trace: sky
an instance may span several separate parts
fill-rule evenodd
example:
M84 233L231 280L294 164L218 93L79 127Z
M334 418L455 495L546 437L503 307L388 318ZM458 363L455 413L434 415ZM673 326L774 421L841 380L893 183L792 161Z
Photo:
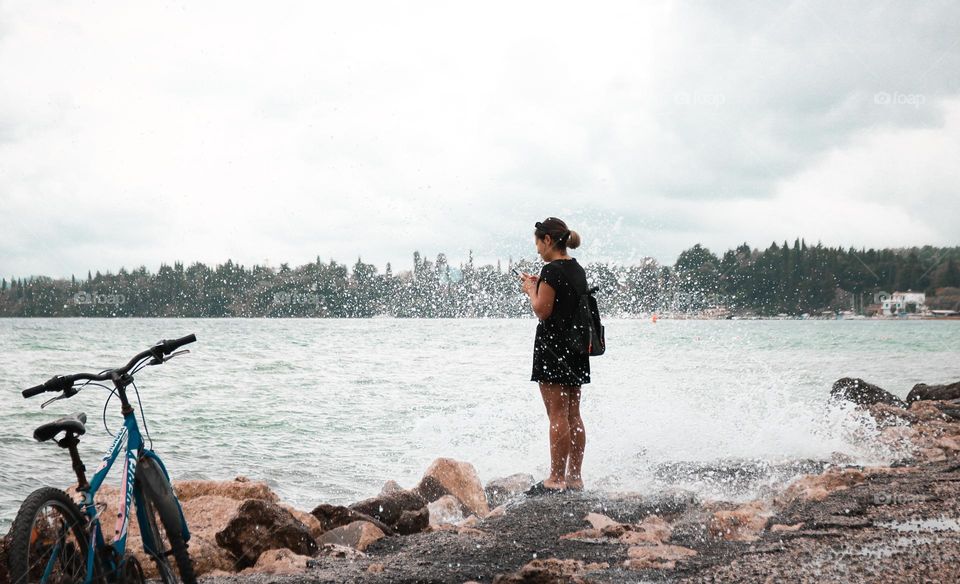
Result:
M536 258L532 224L548 216L562 217L581 237L580 261L640 262L646 256L671 264L679 252L699 242L718 254L745 241L755 247L797 238L832 246L883 247L960 244L960 2L474 2L58 2L0 1L0 276L58 276L184 262L300 265L317 259L410 269L414 250L431 259L443 251L455 266L472 253L477 263Z

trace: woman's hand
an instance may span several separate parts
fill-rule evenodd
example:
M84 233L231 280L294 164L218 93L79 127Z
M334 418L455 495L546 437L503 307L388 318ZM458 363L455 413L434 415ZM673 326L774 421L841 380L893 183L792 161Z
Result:
M537 282L540 278L538 276L525 273L521 274L522 281L521 285L523 292L529 295L535 291Z

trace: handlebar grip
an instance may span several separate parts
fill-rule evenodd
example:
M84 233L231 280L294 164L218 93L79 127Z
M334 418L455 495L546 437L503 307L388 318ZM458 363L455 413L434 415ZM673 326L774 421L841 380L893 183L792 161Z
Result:
M55 376L41 384L22 391L23 398L29 398L45 392L60 391L64 390L72 386L72 382L61 376Z
M196 334L190 334L178 339L161 341L160 346L161 350L165 355L173 352L185 345L196 342Z
M22 391L23 398L28 398L33 397L47 391L43 384L26 389Z

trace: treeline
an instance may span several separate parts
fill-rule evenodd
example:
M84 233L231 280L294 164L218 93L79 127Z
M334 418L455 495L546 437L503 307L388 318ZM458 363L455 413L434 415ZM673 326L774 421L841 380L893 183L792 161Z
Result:
M0 316L221 317L521 317L532 314L510 268L536 273L541 265L525 262L476 266L472 259L452 267L443 253L431 261L414 252L414 269L394 274L389 263L383 273L359 259L353 266L320 260L293 268L283 263L278 269L256 265L248 268L230 261L211 268L203 263L164 265L154 274L144 268L61 279L38 276L0 281ZM651 259L629 266L598 262L585 265L592 284L598 286L602 310L611 317L670 312L700 312L726 308L734 313L763 315L817 313L852 309L861 310L881 291L926 291L954 309L960 284L960 247L863 250L809 246L802 240L761 249L751 249L746 243L719 256L698 244L680 254L673 266L661 265Z

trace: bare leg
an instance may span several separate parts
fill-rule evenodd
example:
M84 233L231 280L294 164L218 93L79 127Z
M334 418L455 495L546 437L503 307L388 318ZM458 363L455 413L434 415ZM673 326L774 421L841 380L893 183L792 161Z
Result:
M550 476L543 481L545 487L552 488L565 488L565 476L567 461L569 455L571 442L568 416L569 412L569 393L565 387L555 384L540 382L540 389L549 419L549 428L551 464Z
M567 464L566 477L566 487L574 489L583 489L581 470L586 441L585 431L579 408L581 392L579 386L567 387L570 396L569 400L568 421L570 432L571 447Z

